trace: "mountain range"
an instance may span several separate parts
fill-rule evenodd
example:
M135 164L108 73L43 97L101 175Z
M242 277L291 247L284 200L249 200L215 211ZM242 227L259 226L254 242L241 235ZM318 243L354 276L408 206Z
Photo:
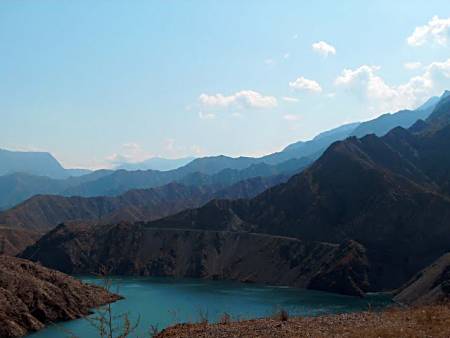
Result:
M199 209L189 210L148 224L149 227L209 229L226 230L238 226L241 230L266 233L310 240L337 243L350 239L358 241L367 248L371 266L370 277L373 287L379 289L397 286L434 259L447 251L450 244L450 163L450 96L442 99L426 122L420 120L409 130L397 127L381 138L371 134L360 139L353 137L334 144L311 166L285 183L270 189L250 200L228 201L213 201ZM204 216L214 214L214 220Z
M91 171L83 169L65 169L50 153L44 152L32 152L12 151L0 149L0 176L16 173L26 173L30 175L45 176L57 179L63 179L72 176L79 176L87 174Z
M128 273L238 279L252 281L262 281L259 272L274 259L281 267L287 259L289 263L283 274L291 276L287 284L294 285L307 269L315 271L302 286L349 294L398 288L420 270L448 251L450 242L450 96L445 92L425 120L416 121L410 128L396 127L381 137L372 134L359 138L354 136L334 143L311 165L282 184L270 188L253 198L232 200L216 199L199 208L189 209L174 215L148 222L134 224L90 225L62 224L25 251L22 256L61 270L82 273L95 270L102 265L108 266L118 273ZM246 252L233 256L233 248L245 237L245 248L259 248L257 233L271 239L280 238L311 243L301 248L301 256L283 240L270 245L271 255L265 256L257 251L251 254L261 258L255 262L244 263ZM343 245L350 242L354 243L348 257L337 265L322 264L321 252L328 246ZM226 253L226 264L212 267L210 257L220 257L222 251ZM125 240L127 250L121 250ZM182 269L188 263L189 270ZM229 240L230 233L234 239Z
M78 177L67 177L76 175L69 169L64 169L49 153L18 153L3 151L9 154L5 159L0 159L0 165L4 168L0 175L0 210L7 209L37 194L55 194L67 196L82 196L86 197L101 196L115 196L132 189L145 189L164 185L174 181L189 180L186 176L191 175L216 175L229 174L226 170L243 170L256 171L252 176L247 176L242 179L259 176L268 176L256 173L259 169L266 172L272 169L262 170L259 166L263 165L274 166L282 165L289 160L300 159L306 163L310 163L319 157L328 146L337 141L342 140L349 136L374 133L380 135L397 126L408 127L419 118L427 118L439 98L432 98L423 105L414 111L402 111L392 114L386 114L381 117L367 122L350 124L339 127L320 134L310 141L295 143L287 147L280 152L258 158L246 157L235 158L224 156L216 156L193 159L182 159L177 164L188 163L176 169L162 171L158 170L100 170ZM35 164L27 160L20 165L12 163L6 159L11 157L24 158L33 158L34 154L40 158L46 158L48 163L47 168L39 162ZM175 166L174 160L152 159L152 164L159 162ZM274 176L281 173L275 171ZM217 177L212 179L217 181Z
M196 158L190 157L175 159L169 159L158 157L154 157L148 159L141 162L125 162L115 166L115 170L126 170L130 171L137 170L157 170L164 171L173 170L183 166L191 162Z

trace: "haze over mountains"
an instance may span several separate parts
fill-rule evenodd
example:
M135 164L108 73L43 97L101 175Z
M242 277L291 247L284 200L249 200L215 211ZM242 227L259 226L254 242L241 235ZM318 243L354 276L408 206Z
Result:
M125 162L115 166L115 170L158 170L162 171L173 170L183 166L189 163L195 159L194 157L190 157L175 159L169 159L158 157L154 157L141 162L131 163L130 161L129 163Z
M86 197L101 196L113 196L121 194L131 189L145 189L160 186L175 181L180 181L186 176L192 174L219 175L219 173L230 175L224 169L255 171L254 175L241 174L241 179L268 175L256 171L268 172L272 170L274 176L283 173L276 169L270 169L270 165L274 166L293 159L301 159L307 164L318 158L325 149L335 141L342 140L351 135L361 136L372 133L381 136L395 126L409 127L419 118L427 118L439 98L432 98L415 111L403 111L393 114L387 114L373 120L362 123L354 123L342 126L320 134L310 141L291 144L280 152L258 158L244 157L233 158L225 156L216 156L200 158L192 160L188 159L173 160L153 159L136 165L143 168L147 165L166 169L189 162L179 168L168 170L137 170L133 171L117 170L101 170L79 177L69 177L82 173L76 170L64 169L49 153L28 153L1 151L5 156L0 162L0 170L3 174L0 178L0 210L9 208L37 194L57 194L67 196L82 196ZM260 166L249 170L250 165L269 165L264 170ZM19 166L18 159L26 159ZM31 160L35 157L40 160L35 163ZM185 178L184 183L190 179Z
M255 159L245 158L235 159L218 158L236 168L217 171L217 162L210 158L214 166L203 166L200 159L176 171L188 174L190 185L172 183L160 188L130 192L116 198L90 199L38 196L3 214L3 221L21 229L40 222L48 227L54 226L60 216L50 210L66 210L65 220L94 220L94 222L70 222L51 231L21 255L26 258L40 261L44 265L68 272L86 273L106 264L117 274L131 274L236 279L250 281L267 281L355 295L369 290L376 291L399 287L415 274L450 249L450 96L447 91L439 100L418 111L403 111L398 114L407 127L395 126L381 137L372 134L359 138L352 136L332 144L314 163L303 169L309 162L304 159L287 161L275 166L260 164L246 165ZM263 168L267 178L277 177L269 173L280 172L289 163L294 163L292 173L282 177L281 181L298 172L285 183L278 184L257 195L257 189L263 190L260 180L253 186L247 183L261 176L256 168ZM285 270L284 278L274 278L263 273L266 267L269 272L274 261ZM213 189L218 184L235 184L227 199L213 199L222 195ZM353 127L344 126L339 130L318 137L338 137L354 131ZM257 249L252 255L258 258L249 262L244 247ZM409 114L418 114L427 119L411 122ZM122 220L135 221L147 218L154 221L123 224ZM398 123L398 116L392 115L382 119ZM204 206L173 213L197 203ZM245 181L249 172L257 172L255 178ZM209 174L189 170L194 170L209 170ZM269 256L261 247L270 248ZM224 179L226 172L230 173L228 180ZM107 179L117 173L99 178ZM309 277L300 281L300 275Z
M44 152L33 152L11 151L0 149L0 176L15 173L25 173L38 176L46 176L57 179L63 179L72 176L79 176L87 174L91 171L83 169L65 169L50 153Z
M285 183L268 190L253 199L236 201L213 201L199 209L190 210L150 223L149 227L228 230L239 228L244 231L259 232L317 241L339 243L348 239L356 240L365 246L371 267L369 278L374 289L398 287L416 272L447 251L450 246L450 159L448 150L450 146L450 97L443 97L426 122L420 121L409 130L397 127L381 138L371 134L360 139L353 137L334 144L310 167L302 173L295 176ZM205 215L215 215L211 219Z

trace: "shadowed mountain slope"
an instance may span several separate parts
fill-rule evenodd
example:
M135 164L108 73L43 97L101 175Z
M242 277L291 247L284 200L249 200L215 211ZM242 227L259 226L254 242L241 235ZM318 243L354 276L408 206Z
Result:
M262 268L272 266L267 257L260 256L261 265L249 262L242 271L237 266L248 255L257 257L269 244L260 247L254 236L273 239L278 238L305 243L334 243L341 246L353 241L359 243L348 260L337 258L340 263L336 265L327 263L331 270L320 268L304 286L325 290L336 291L335 281L348 280L338 287L338 292L349 293L355 290L381 290L399 287L419 270L447 251L450 244L450 201L449 194L450 152L450 126L440 122L450 115L450 103L442 99L426 122L418 123L410 130L397 127L381 138L371 134L362 138L351 137L331 145L315 163L283 184L277 185L250 199L228 200L216 199L199 208L186 210L174 215L150 222L131 225L106 225L98 227L76 224L57 227L25 251L22 256L65 271L86 271L108 263L120 273L171 275L179 271L182 276L221 278L242 278L242 275L259 276L256 281L273 282L273 276L257 275ZM280 242L269 257L279 257L274 252L280 252L290 263L285 272L300 278L296 266L310 266L322 261L321 255L309 253L294 263L289 261L295 256L295 250L285 252L284 245ZM218 272L211 264L223 254L231 260ZM245 234L253 239L244 242L242 257L236 254L236 245ZM115 253L126 237L130 246L119 256ZM285 266L276 258L276 266ZM261 248L256 253L251 248ZM222 237L231 236L233 241Z
M98 226L89 226L81 224L59 225L44 236L34 245L27 248L21 256L40 261L44 265L69 273L85 273L96 272L103 266L114 274L125 275L188 277L215 279L228 279L246 282L262 282L280 285L288 285L359 296L367 290L367 261L364 250L358 243L350 241L339 245L325 243L307 242L291 238L241 232L184 230L180 229L153 229L137 224L122 224Z
M216 198L250 198L255 196L268 188L287 180L289 176L278 175L266 178L260 177L245 180L229 185L211 184L190 186L177 183L171 183L158 188L131 190L116 197L67 197L55 195L39 195L32 198L7 211L0 213L0 223L11 228L17 228L39 231L47 230L63 222L72 221L90 221L103 223L125 221L148 221L163 217L180 211L189 208L199 207L210 200Z
M435 124L436 119L441 122L450 115L450 101L442 100L428 120L426 129L418 135L402 128L396 128L380 139L372 134L361 139L351 138L334 144L308 169L292 178L286 183L275 187L250 200L226 201L213 201L199 209L190 210L150 223L150 227L188 228L230 230L240 225L251 231L281 235L311 240L339 243L348 239L354 239L366 247L371 266L370 277L373 289L398 287L416 272L447 251L450 244L450 201L449 197L450 165L450 125Z

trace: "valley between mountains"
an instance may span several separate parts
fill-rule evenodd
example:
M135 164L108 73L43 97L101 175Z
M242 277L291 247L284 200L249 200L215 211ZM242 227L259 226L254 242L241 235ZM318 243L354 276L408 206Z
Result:
M322 134L310 141L293 144L280 152L260 158L228 158L223 156L197 159L180 168L166 171L103 171L65 178L37 176L31 173L14 173L0 177L3 205L15 204L0 213L0 234L5 252L67 274L91 274L106 269L114 275L188 277L293 286L362 297L368 292L395 291L397 301L408 305L441 301L450 295L449 253L450 245L450 92L446 92L439 98L433 98L416 110L385 115L375 120L343 126Z

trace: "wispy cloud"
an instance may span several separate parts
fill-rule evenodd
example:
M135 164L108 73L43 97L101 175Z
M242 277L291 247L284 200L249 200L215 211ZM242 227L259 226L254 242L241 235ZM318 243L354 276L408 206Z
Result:
M292 97L285 96L281 98L283 99L281 100L288 102L294 103L299 101L299 99Z
M294 89L300 91L308 91L318 93L322 92L322 88L319 84L319 83L313 80L307 79L301 76L302 77L298 77L295 81L289 82L289 86Z
M408 62L404 63L404 68L408 70L413 70L421 68L422 65L421 62Z
M116 153L110 154L112 155L107 156L106 160L108 164L113 165L117 165L125 163L131 163L140 162L153 156L154 155L142 148L142 146L137 143L133 142L130 142L122 144L121 149Z
M199 96L199 100L202 105L208 107L230 107L230 106L242 108L250 108L265 109L272 108L276 107L278 103L276 98L272 96L267 96L255 91L251 90L243 90L227 96L221 93L210 95L204 93Z
M298 115L292 114L286 114L283 116L283 120L284 119L288 121L298 121L302 118Z
M198 114L200 119L211 120L211 119L215 119L216 115L215 114L211 112L207 113L200 111Z
M330 55L335 55L336 53L336 48L330 44L324 41L320 41L312 44L312 49L319 54L325 57L329 56Z

